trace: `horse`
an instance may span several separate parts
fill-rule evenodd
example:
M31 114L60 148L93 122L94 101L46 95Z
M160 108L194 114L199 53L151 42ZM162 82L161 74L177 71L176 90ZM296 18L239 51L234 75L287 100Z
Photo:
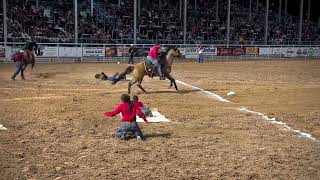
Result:
M146 93L145 89L141 86L144 76L149 75L149 77L157 76L157 75L154 70L154 66L151 71L152 72L148 71L148 70L146 62L140 62L135 65L132 65L126 68L125 71L120 74L117 79L113 80L112 84L114 85L115 84L127 75L131 73L133 77L131 81L128 84L128 94L131 94L131 86L135 84L135 83L139 83L136 85L145 93ZM170 86L171 88L173 84L175 88L178 92L178 88L175 81L175 80L170 74L172 70L172 66L174 58L181 58L182 54L180 52L177 48L171 48L167 50L167 52L161 54L159 58L163 60L163 67L162 69L164 77L168 78L170 81Z

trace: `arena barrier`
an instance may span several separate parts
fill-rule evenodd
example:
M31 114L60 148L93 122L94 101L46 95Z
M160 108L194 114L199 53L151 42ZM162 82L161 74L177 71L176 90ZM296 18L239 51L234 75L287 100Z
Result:
M129 57L128 49L129 51L130 44L84 44L62 43L40 43L38 49L35 53L37 57L37 62L49 63L86 62L104 62L127 61ZM205 60L242 60L275 59L295 59L299 58L304 59L316 59L320 57L320 46L312 45L301 45L297 46L289 45L285 46L271 45L223 45L215 44L213 45L203 45L203 53ZM166 48L177 47L184 56L182 60L195 60L198 56L197 50L199 45L191 44L184 45L180 44L167 44L162 46ZM24 43L0 43L0 62L11 62L10 58L12 54L18 51L23 47ZM139 44L134 45L136 52L134 57L136 61L144 60L152 44Z

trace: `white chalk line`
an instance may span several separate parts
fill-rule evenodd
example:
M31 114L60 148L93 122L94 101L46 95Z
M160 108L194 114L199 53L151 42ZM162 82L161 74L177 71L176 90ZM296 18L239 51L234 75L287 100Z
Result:
M209 91L207 91L198 87L194 86L191 85L181 81L177 80L176 81L176 82L186 86L190 87L195 90L198 90L208 96L216 100L223 102L232 102L228 100L227 100L220 96L216 94Z
M235 109L238 110L242 112L245 112L258 115L263 117L266 121L270 123L279 125L290 131L295 133L298 134L299 137L301 137L313 140L314 141L319 141L315 138L311 136L313 135L300 131L301 130L296 130L290 127L285 123L280 121L277 121L276 118L270 118L262 113L250 110L244 107L242 107L242 108ZM231 103L231 101L225 99L219 95L209 91L207 91L198 87L194 86L191 85L181 81L177 80L176 82L181 84L192 88L193 89L198 90L204 94L212 98L221 102L224 102Z
M17 101L32 100L42 100L53 99L57 99L66 98L66 96L58 96L54 95L52 96L43 96L31 97L15 98L9 99L5 99L3 100L8 102L12 101Z
M0 126L0 130L5 131L7 130L6 126L5 128L1 123Z

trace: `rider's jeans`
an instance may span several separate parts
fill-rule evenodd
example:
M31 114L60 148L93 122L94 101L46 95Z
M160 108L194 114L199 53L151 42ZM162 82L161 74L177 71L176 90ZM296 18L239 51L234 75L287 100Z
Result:
M23 75L25 63L21 61L16 61L16 69L15 73L11 76L11 79L15 79L17 75L21 72L21 78L24 79L24 73Z
M149 56L148 55L146 60L157 67L158 74L161 78L162 74L161 69L161 64L156 60Z

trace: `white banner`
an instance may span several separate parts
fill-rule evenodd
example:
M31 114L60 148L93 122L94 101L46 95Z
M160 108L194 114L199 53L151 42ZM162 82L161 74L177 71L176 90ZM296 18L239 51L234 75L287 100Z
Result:
M59 57L81 57L82 55L81 47L59 47Z
M271 52L272 50L271 54L274 55L279 55L280 56L286 54L284 53L285 49L280 47L275 47L277 48L271 48Z
M58 48L56 47L48 47L46 46L42 48L35 52L36 56L39 57L57 57L58 55Z
M308 47L288 47L290 48L286 48L285 55L285 57L300 57L313 56L317 56L319 55L319 51L318 49L320 48Z
M197 58L198 56L198 54L197 49L199 48L185 48L185 54L186 58ZM217 48L213 47L215 48L209 47L204 47L203 55L208 56L216 56L217 54Z
M88 57L93 57L91 56L98 57L96 56L103 57L105 54L104 55L105 51L103 47L83 47L83 56Z
M264 55L264 56L272 54L271 53L271 48L259 48L259 55Z

